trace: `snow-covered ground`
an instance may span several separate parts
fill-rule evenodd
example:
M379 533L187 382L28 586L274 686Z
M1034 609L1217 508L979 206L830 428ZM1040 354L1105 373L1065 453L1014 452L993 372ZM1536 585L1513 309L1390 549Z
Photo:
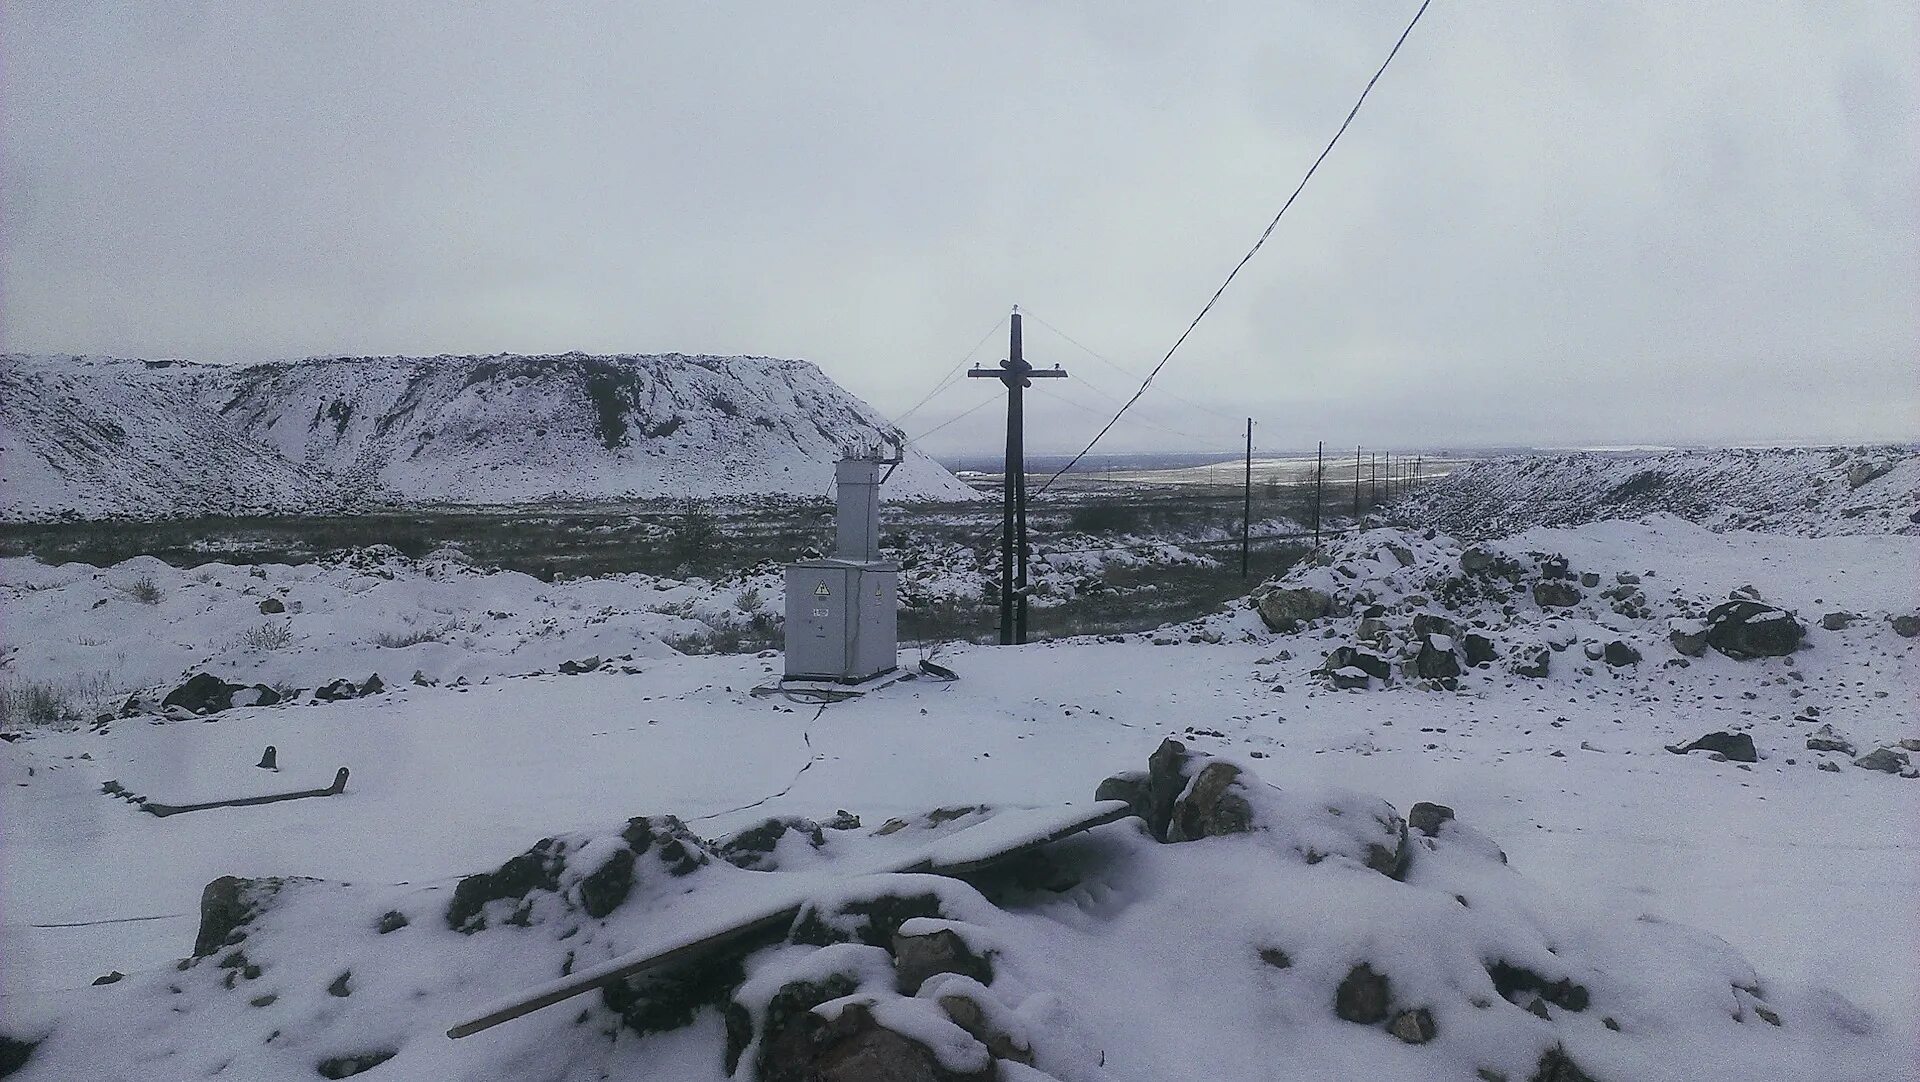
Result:
M1035 1067L1058 1079L1345 1077L1475 1080L1486 1069L1520 1082L1559 1044L1592 1078L1886 1078L1910 1075L1920 1034L1919 781L1851 765L1852 755L1807 750L1807 736L1829 723L1863 752L1920 736L1920 643L1889 624L1920 601L1920 539L1905 536L1799 537L1721 531L1658 517L1529 532L1473 550L1413 531L1382 530L1346 539L1276 585L1326 594L1333 612L1279 635L1251 607L1120 641L946 649L959 682L904 681L822 708L751 694L778 675L777 656L684 657L657 644L687 616L650 607L720 596L693 586L607 580L551 585L452 568L383 578L379 568L212 569L205 583L168 582L155 606L126 600L128 570L8 566L10 615L42 594L66 644L19 643L50 661L109 638L125 672L161 682L206 659L241 665L211 643L265 619L258 602L280 596L305 640L226 678L239 682L360 677L384 651L368 635L440 623L462 630L397 650L441 686L389 679L386 693L327 704L236 708L202 720L138 716L0 745L5 1035L45 1039L20 1078L311 1077L315 1064L392 1051L366 1078L725 1078L721 1012L642 1037L596 994L455 1042L443 1030L494 1000L635 947L688 913L790 888L824 899L855 889L789 878L858 865L893 844L874 829L896 815L929 837L950 829L917 817L935 806L1085 804L1105 774L1140 769L1169 734L1280 786L1249 790L1262 834L1158 845L1131 819L1055 847L1074 887L987 902L965 888L887 879L869 889L938 891L941 917L997 953L993 983L965 990L1032 1049ZM702 850L773 813L828 821L844 808L865 826L781 843L772 874L710 862L684 878L642 852L629 899L602 917L586 913L582 874L606 867L628 816L680 816ZM927 1006L962 977L907 998L892 993L880 948L787 945L756 952L734 999L752 1005L797 974L861 974L857 1000L889 1026L922 1037L960 1078L984 1053ZM1791 658L1682 657L1668 633L1747 585L1809 628ZM557 835L575 855L514 926L508 901L472 936L448 926L455 884ZM1345 855L1375 806L1335 790L1449 805L1469 831L1442 828L1397 880ZM204 886L219 876L311 876L262 909L233 965L225 948L189 967ZM98 792L103 781L178 802L255 792L269 743L286 789L323 786L342 765L353 777L343 796L156 818ZM1335 1016L1336 987L1362 961L1394 978L1394 1008L1428 1008L1439 1034L1423 1045ZM1591 989L1589 1009L1500 1001L1478 967L1500 957ZM1391 681L1339 691L1316 669L1339 646L1360 646L1391 664ZM1759 754L1750 764L1664 750L1714 730L1750 735ZM1419 650L1438 646L1461 662L1457 677L1421 679ZM576 677L551 671L581 653L633 659ZM1581 596L1544 609L1531 591L1544 573ZM1484 669L1463 663L1470 634L1497 651ZM102 627L146 613L146 640ZM1608 665L1607 642L1639 651L1635 664ZM999 1078L1042 1077L1002 1057ZM410 922L387 935L374 927L390 911ZM1334 857L1306 864L1300 837ZM1540 678L1512 670L1547 654Z
M216 561L182 569L150 557L136 557L104 569L78 563L52 566L30 558L0 558L0 695L35 684L62 698L69 724L120 711L128 696L139 691L155 702L193 672L209 672L230 683L309 692L338 679L441 684L555 672L563 664L612 667L699 647L706 641L744 630L771 634L783 620L784 567L770 562L718 581L672 579L636 573L546 582L523 573L474 567L450 550L418 560L379 548L332 553L311 563L236 565ZM1035 607L1057 606L1103 585L1107 570L1215 564L1214 558L1160 539L1067 535L1058 541L1061 552L1037 554L1032 575ZM910 609L978 605L992 558L958 543L922 543L900 552L902 604Z

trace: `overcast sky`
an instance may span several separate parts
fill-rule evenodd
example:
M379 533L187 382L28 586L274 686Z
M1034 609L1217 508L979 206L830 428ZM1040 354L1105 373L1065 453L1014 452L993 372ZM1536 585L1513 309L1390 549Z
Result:
M596 351L756 354L806 358L891 416L917 402L1016 302L1125 369L1143 372L1164 352L1291 190L1417 6L1417 0L1165 4L114 4L6 2L0 9L0 339L8 350L249 361L314 355ZM1269 243L1112 438L1111 450L1234 446L1238 416L1255 415L1261 446L1861 441L1920 437L1920 157L1915 150L1920 21L1916 4L1678 0L1572 3L1436 0L1359 118ZM1069 367L1031 406L1030 449L1074 449L1133 382L1029 319L1028 358ZM916 434L996 394L997 383L961 379L904 422ZM992 447L1000 421L990 406L931 437L934 450ZM989 364L1005 354L1001 331L976 356Z

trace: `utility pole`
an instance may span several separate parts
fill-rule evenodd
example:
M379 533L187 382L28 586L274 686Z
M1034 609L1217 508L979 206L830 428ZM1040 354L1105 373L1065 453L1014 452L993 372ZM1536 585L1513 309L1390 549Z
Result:
M1383 452L1382 473L1384 488L1385 503L1391 504L1393 497L1393 467L1390 450Z
M1361 459L1362 447L1357 444L1355 457L1354 498L1354 506L1353 515L1356 529L1358 528L1361 518Z
M1324 441L1317 443L1316 456L1316 468L1314 477L1315 487L1315 497L1313 513L1314 543L1316 551L1321 545L1321 511L1324 471Z
M1000 379L1008 390L1008 400L1003 497L1003 530L1001 553L1000 641L1003 646L1026 643L1028 562L1024 437L1023 392L1031 378L1066 378L1067 372L1057 364L1052 370L1036 370L1022 358L1021 315L1016 305L1011 316L1008 355L998 369L980 368L968 370L967 377Z
M1251 439L1253 424L1253 418L1246 418L1246 436L1245 469L1243 487L1243 526L1241 542L1241 573L1243 580L1249 577L1249 553L1251 498Z

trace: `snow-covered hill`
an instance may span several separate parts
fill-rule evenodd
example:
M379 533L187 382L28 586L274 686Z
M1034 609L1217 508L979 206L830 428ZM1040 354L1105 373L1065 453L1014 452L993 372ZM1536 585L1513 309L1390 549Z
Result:
M1809 536L1920 532L1920 453L1909 447L1676 450L1661 452L1589 452L1502 457L1473 462L1419 494L1400 509L1413 520L1461 537L1499 536L1538 526L1567 526L1606 519L1670 513L1714 529L1752 529Z
M321 510L375 503L517 504L552 499L827 495L840 451L897 437L895 426L806 362L765 358L570 355L322 359L241 367L89 358L5 356L0 365L0 515L15 520ZM886 488L890 499L966 499L974 494L938 464L910 449Z
M148 517L172 514L237 514L270 509L309 512L338 508L338 485L330 478L290 460L259 443L223 418L216 403L204 397L191 374L198 367L159 362L5 358L0 358L0 520L31 521L71 513L80 517Z

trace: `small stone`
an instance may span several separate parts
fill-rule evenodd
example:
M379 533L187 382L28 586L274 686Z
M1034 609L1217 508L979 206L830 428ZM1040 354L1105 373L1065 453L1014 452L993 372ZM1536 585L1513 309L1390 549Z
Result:
M276 993L268 993L253 998L249 1000L250 1007L261 1008L269 1006L276 1002L278 997Z
M1428 837L1436 836L1442 824L1455 818L1454 810L1448 806L1427 802L1416 802L1409 811L1407 821L1410 828Z
M1707 734L1689 744L1668 746L1667 750L1677 754L1685 754L1698 750L1704 750L1718 756L1738 762L1752 763L1759 761L1751 736L1745 733L1716 732Z
M116 983L124 979L126 975L116 970L110 972L95 979L90 983L94 986L102 986Z
M1290 957L1285 951L1275 947L1264 947L1259 952L1259 956L1262 962L1276 968L1285 969L1292 967L1292 961Z
M328 987L327 992L332 996L342 998L350 996L350 986L351 970L342 972Z
M1390 999L1389 980L1364 963L1353 967L1336 990L1335 1013L1340 1019L1361 1024L1376 1024L1385 1020Z
M259 602L258 608L260 613L270 615L284 613L286 609L285 603L276 597L269 597Z
M960 935L950 929L940 929L923 935L906 935L895 931L892 941L897 990L903 995L913 996L926 980L938 974L951 973L970 977L984 985L992 984L995 975L989 959L974 952Z
M384 935L408 926L409 920L404 914L396 910L391 910L382 915L376 926L377 933Z
M1389 1033L1407 1044L1423 1044L1432 1040L1437 1034L1437 1029L1430 1012L1425 1007L1399 1012L1388 1025Z

